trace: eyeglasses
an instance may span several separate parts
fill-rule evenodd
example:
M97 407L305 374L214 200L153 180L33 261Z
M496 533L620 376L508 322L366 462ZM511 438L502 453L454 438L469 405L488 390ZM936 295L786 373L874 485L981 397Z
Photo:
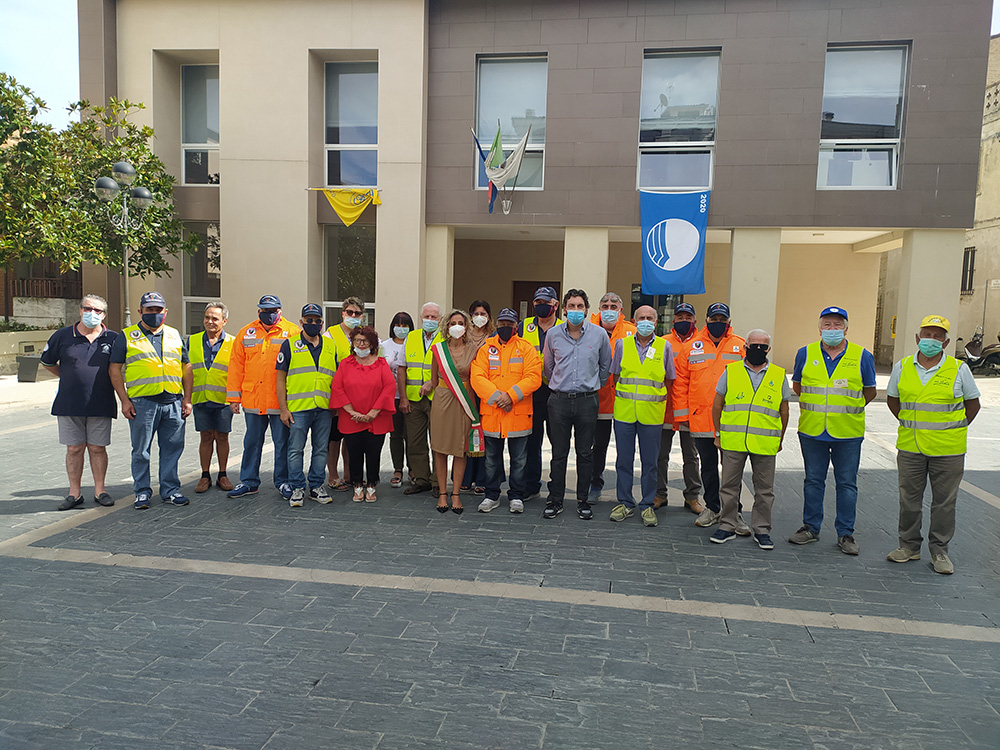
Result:
M353 318L357 318L362 316L364 314L360 311L354 310L344 310L345 314Z
M104 314L106 312L104 309L87 306L81 306L81 310L85 312L91 312L100 314Z

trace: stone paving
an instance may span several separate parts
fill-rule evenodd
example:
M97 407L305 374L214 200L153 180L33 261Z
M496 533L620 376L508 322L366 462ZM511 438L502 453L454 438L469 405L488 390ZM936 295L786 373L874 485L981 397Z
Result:
M377 503L356 505L340 492L332 505L289 509L272 488L251 499L230 500L214 489L183 509L159 505L141 514L128 507L128 431L122 419L115 426L110 478L118 507L59 513L52 510L65 493L64 459L44 397L0 407L0 438L17 459L0 467L0 748L660 748L664 747L865 748L997 747L1000 721L1000 442L1000 381L981 381L986 408L973 428L953 556L956 575L937 576L926 559L898 566L883 559L895 543L896 493L892 419L883 403L869 407L869 437L863 453L857 537L863 552L854 559L837 551L831 517L819 543L797 548L783 541L801 522L801 456L793 433L778 460L773 552L763 552L746 539L715 546L678 505L660 513L659 527L646 530L637 517L616 525L606 520L613 496L606 492L594 522L581 522L570 510L551 522L540 518L541 501L530 501L523 515L475 513L472 494L462 516L435 513L430 494L407 497L383 483ZM195 434L190 430L181 473L197 466ZM833 513L831 480L826 511Z

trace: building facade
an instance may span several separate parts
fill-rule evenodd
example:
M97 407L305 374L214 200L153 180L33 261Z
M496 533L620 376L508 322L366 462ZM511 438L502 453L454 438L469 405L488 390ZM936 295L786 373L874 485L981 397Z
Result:
M277 292L291 312L306 301L322 299L335 318L337 302L350 292L372 301L381 328L398 309L415 313L425 299L465 308L475 298L526 309L535 286L582 287L595 299L610 289L633 303L658 304L665 321L674 299L645 299L640 293L639 190L711 190L705 294L686 297L701 313L711 301L728 301L737 333L759 326L774 333L776 360L788 366L796 348L815 337L815 314L830 303L851 311L851 339L873 348L887 321L879 302L883 255L894 250L896 330L909 331L931 310L957 319L965 230L973 225L991 4L990 0L689 0L636 2L632 0L387 0L364 4L341 0L293 0L278 4L231 0L80 0L82 95L96 101L112 95L145 102L158 153L179 178L177 210L204 238L205 250L157 285L172 300L185 299L188 328L206 298L222 296L239 320L251 316L259 294ZM470 127L487 148L499 128L505 148L530 134L509 214L488 211L484 176ZM382 203L345 228L314 187L379 187ZM84 285L116 283L106 269L90 269ZM902 335L892 342L896 357L906 349ZM136 292L153 282L133 280Z

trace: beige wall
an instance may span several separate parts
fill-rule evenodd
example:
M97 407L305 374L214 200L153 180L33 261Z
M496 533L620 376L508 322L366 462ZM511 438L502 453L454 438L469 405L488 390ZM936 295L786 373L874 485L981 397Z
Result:
M454 240L454 296L451 302L456 307L466 310L474 299L484 299L489 302L495 316L503 307L513 305L513 282L521 280L530 281L561 279L563 271L563 243L550 241L517 242L496 240ZM586 290L589 296L594 299L590 290ZM415 315L415 308L409 311Z

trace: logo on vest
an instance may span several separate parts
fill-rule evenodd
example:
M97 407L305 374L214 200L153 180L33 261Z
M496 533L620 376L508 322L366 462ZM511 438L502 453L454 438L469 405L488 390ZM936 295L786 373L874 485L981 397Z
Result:
M137 329L132 331L131 332L130 334L131 338L138 340L141 336L141 332Z
M704 343L701 341L694 341L692 345L692 348L696 351L701 351L704 347Z
M248 328L245 334L245 338L252 338L256 336L256 331L255 327L250 327L252 328Z
M301 340L297 340L294 342L294 346L297 351L301 351L305 349L305 346Z
M499 351L496 346L491 345L488 350L488 354L489 358L499 358Z
M813 366L818 366L819 363L818 360L813 360L812 363Z
M526 327L526 332L531 333L535 331L537 326L533 323L529 323Z
M733 350L734 352L738 352L739 350L739 346L737 345L733 345Z
M277 363L281 364L282 363L284 362L284 354L279 352L277 356Z

